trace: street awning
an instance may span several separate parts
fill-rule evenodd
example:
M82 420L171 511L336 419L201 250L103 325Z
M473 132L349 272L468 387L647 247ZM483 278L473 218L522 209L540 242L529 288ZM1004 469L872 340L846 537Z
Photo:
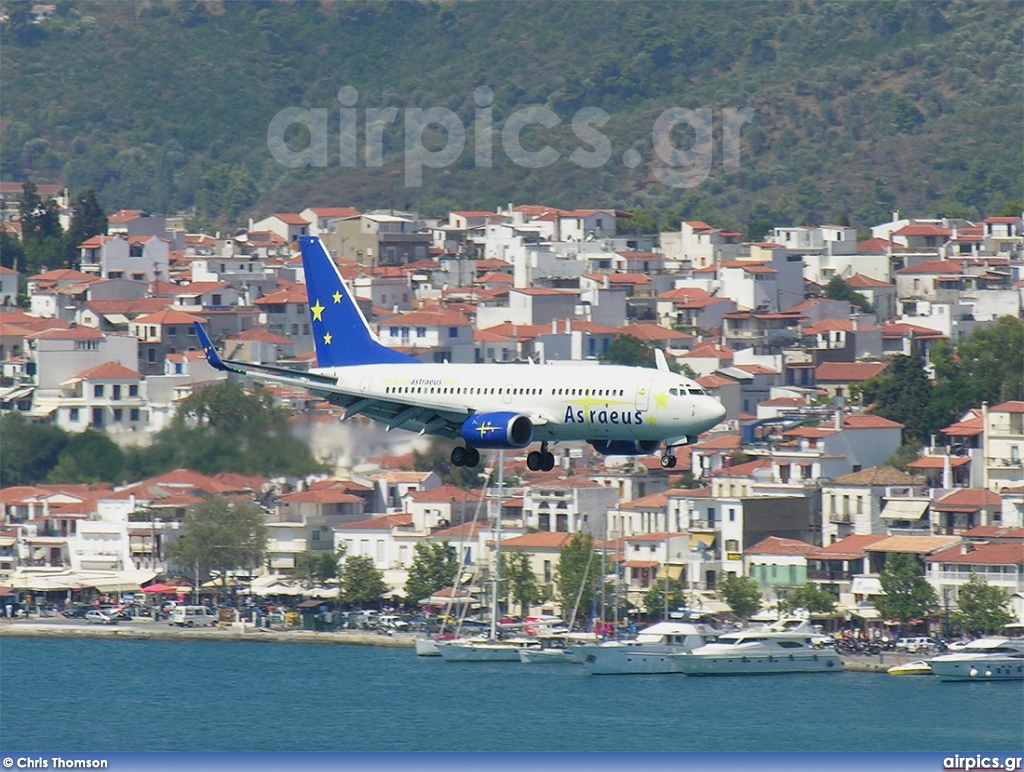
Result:
M698 550L702 548L712 548L715 539L714 535L706 534L692 534L690 538L690 550Z
M681 577L683 570L683 566L668 566L667 569L669 578L674 579L678 579ZM665 566L662 566L658 573L658 580L665 580Z
M888 519L907 520L920 520L928 508L930 501L918 499L890 499L886 504L879 517Z
M874 577L855 577L852 582L851 592L856 595L880 595L885 594L882 589L879 579Z
M660 562L656 561L631 560L624 562L624 566L628 568L635 568L639 569L646 568L653 568L658 566Z
M865 620L876 620L881 618L880 613L874 607L869 607L865 608L856 608L849 611L850 616L859 618Z

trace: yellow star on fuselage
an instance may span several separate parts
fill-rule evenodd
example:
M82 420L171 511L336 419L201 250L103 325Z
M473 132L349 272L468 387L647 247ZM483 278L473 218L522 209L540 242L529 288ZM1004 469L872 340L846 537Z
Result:
M332 297L333 297L333 301L336 305L340 303L342 298L342 293L341 295L340 291L336 291Z
M332 336L329 332L324 335L323 340L326 345L331 345Z
M650 416L647 420L649 424L653 426L654 425L656 424L656 419L654 416Z
M322 314L325 309L325 307L320 304L319 300L317 300L316 305L312 306L310 310L313 312L313 321L323 321Z
M668 409L668 395L664 393L652 395L654 399L655 405L655 409Z

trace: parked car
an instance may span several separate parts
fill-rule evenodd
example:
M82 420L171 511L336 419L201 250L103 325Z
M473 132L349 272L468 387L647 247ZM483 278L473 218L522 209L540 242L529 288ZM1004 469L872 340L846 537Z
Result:
M217 622L217 618L212 609L204 606L188 606L176 606L171 613L171 619L169 624L174 625L187 627L204 626L214 626Z
M930 637L905 637L897 640L896 645L896 650L911 653L936 648L938 647L938 641Z
M378 626L382 629L388 631L403 631L409 629L409 623L397 615L380 615L377 620Z
M67 618L85 618L86 613L93 607L83 604L72 604L63 611L63 615Z
M110 615L99 610L94 609L86 612L84 618L87 623L94 624L108 624L110 625L117 624L118 620L115 616Z

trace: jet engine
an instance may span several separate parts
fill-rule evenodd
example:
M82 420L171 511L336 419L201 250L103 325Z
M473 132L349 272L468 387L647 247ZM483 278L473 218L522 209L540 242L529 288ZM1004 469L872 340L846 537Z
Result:
M462 425L461 435L468 445L480 449L507 449L522 448L530 444L533 438L533 424L526 416L510 412L472 414Z
M636 441L630 440L617 440L613 441L603 440L587 440L596 451L604 455L644 455L656 452L660 446L661 442L657 440Z

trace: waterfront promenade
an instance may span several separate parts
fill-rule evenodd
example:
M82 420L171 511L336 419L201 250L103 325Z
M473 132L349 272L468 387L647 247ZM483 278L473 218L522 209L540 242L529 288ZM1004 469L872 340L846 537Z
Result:
M82 639L90 638L112 640L206 641L367 646L398 648L413 648L416 634L408 633L381 634L372 632L346 630L326 632L316 632L300 629L257 629L250 625L235 624L201 628L186 628L143 619L106 626L89 624L76 620L55 618L6 621L0 621L0 637ZM853 672L885 673L888 668L921 657L893 652L885 652L879 655L842 656L845 670Z

